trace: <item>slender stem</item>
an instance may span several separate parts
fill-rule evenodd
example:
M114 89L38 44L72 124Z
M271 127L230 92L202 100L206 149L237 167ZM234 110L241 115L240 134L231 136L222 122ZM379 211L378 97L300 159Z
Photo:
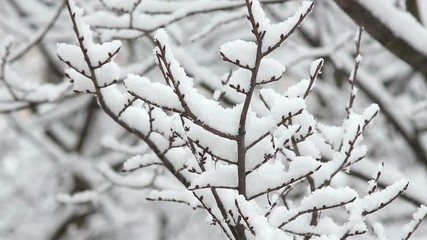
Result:
M363 26L361 25L358 32L357 38L355 42L356 46L356 56L354 60L354 67L352 72L350 75L348 80L350 84L351 88L348 106L347 107L346 109L347 113L347 119L348 119L352 111L353 106L355 98L356 82L357 73L358 71L361 59L360 50L362 33L363 31Z
M80 132L79 137L79 138L74 149L78 152L82 152L83 148L85 144L88 139L89 132L94 120L95 114L97 110L97 106L96 101L92 99L87 108L87 114L85 120L84 125Z
M263 57L262 50L262 35L258 32L258 28L252 10L252 0L246 0L246 5L248 10L249 20L251 24L253 32L256 38L257 44L257 49L255 62L254 67L251 71L250 87L246 95L242 110L240 117L239 124L237 144L238 150L238 190L240 194L246 197L246 167L245 169L246 161L246 147L245 143L246 133L246 121L249 108L256 85L256 81L261 61Z

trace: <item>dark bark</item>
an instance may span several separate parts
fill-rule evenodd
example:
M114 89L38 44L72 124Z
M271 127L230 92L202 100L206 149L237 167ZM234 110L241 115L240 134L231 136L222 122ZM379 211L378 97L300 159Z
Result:
M391 29L378 18L372 14L372 13L356 0L334 0L340 8L358 24L363 23L366 31L375 39L396 56L404 61L414 69L423 73L423 75L427 76L427 55L414 48L411 44L406 41L399 36L395 35Z

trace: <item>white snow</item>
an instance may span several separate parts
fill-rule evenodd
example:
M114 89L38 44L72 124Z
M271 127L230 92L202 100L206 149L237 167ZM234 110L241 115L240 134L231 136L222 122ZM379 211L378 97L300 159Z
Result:
M381 240L387 240L386 236L384 234L384 228L382 224L378 223L374 223L372 226L372 228L376 237L376 239Z
M65 70L65 72L70 78L71 83L72 81L73 86L73 90L75 91L84 93L89 92L94 93L95 91L95 87L91 79L88 78L84 76L80 73L71 68Z
M186 112L190 119L200 125L206 125L228 134L237 135L238 125L242 105L237 105L232 108L224 108L217 102L211 99L209 99L200 94L193 85L193 79L187 76L185 71L174 57L171 48L168 35L165 30L159 29L156 34L156 39L161 45L166 47L165 57L170 66L170 72L173 76L174 81L173 83L175 90L180 92L184 97L180 100L184 101L188 108L189 112ZM155 52L161 55L161 49L156 48Z
M64 93L66 93L70 87L70 84L67 82L61 82L63 83L55 84L49 84L51 83L42 84L38 86L34 89L34 91L29 92L25 98L30 101L36 101L34 102L41 101L54 101L62 97L63 97Z
M104 100L109 109L115 114L118 115L118 114L123 108L127 100L123 93L121 93L117 86L113 85L108 87L100 89L102 95L104 96Z
M251 174L247 177L247 184L252 187L247 190L249 196L254 196L269 189L274 189L279 190L288 183L294 182L299 178L303 179L305 175L315 171L320 167L320 163L313 158L308 156L304 157L298 157L290 163L289 168L286 172L285 167L282 163L278 162L270 162L265 164L261 167L255 172Z
M247 118L247 127L246 144L248 145L263 135L263 134L268 133L273 130L276 126L277 123L275 122L273 118L269 117L258 118L255 114L249 114Z
M232 85L234 88L238 88L243 91L248 92L250 87L251 73L252 72L246 69L240 68L233 72L229 80L229 84L227 86L231 88ZM232 89L233 93L235 90L236 89Z
M419 223L424 220L424 219L427 214L427 208L425 205L421 205L417 210L412 216L412 218L411 222L410 222L404 226L403 227L403 232L402 239L407 239L403 237L405 237L409 235L410 233L414 231Z
M146 154L142 155L137 155L130 158L126 160L123 164L123 171L131 171L141 167L142 166L156 163L159 164L160 162L158 158L155 154Z
M368 181L368 193L371 192L373 192L374 188L377 188L377 177L381 175L384 169L384 162L383 162L379 164L378 165L377 170L375 172L370 181Z
M206 186L215 187L232 187L237 188L237 167L232 165L217 164L215 168L210 169L204 172L194 179L190 187L191 188L208 187Z
M103 176L109 181L114 184L118 186L121 186L129 188L139 189L149 187L157 176L157 172L148 172L148 171L143 174L137 175L129 175L127 176L121 175L115 172L114 171L107 163L103 162L102 162L98 165L98 169Z
M286 70L285 66L276 60L271 58L263 58L261 61L258 72L257 79L257 83L266 82L273 79L277 79L281 77L285 71Z
M129 126L130 127L136 129L141 132L145 134L148 134L149 128L149 117L147 111L144 109L137 107L130 106L124 111L120 117L120 119L126 122Z
M224 44L220 47L220 52L233 62L235 62L241 65L253 68L255 64L256 54L257 50L257 46L254 42L250 42L241 40L233 40L235 41L231 41Z
M255 20L260 24L259 31L266 31L263 41L262 51L265 52L270 48L281 41L282 36L286 36L297 24L301 16L303 16L307 14L312 6L313 3L310 1L302 1L301 7L297 11L293 16L282 22L275 24L270 24L270 20L266 18L264 13L258 1L253 1L253 7L252 7L254 14Z
M101 63L105 63L108 59L111 59L111 56L121 48L121 42L117 40L114 40L114 41L102 43L103 44L90 44L88 47L87 45L88 49L87 54L90 60L93 67L100 65Z
M420 24L410 13L396 9L389 1L383 0L378 0L374 1L368 0L356 0L361 4L391 30L394 34L408 43L418 51L423 54L427 56L427 49L425 46L425 42L427 42L427 29Z
M150 103L153 103L161 107L183 111L183 109L177 96L169 86L156 82L151 82L151 80L147 78L136 75L129 75L125 80L125 85L127 89L130 93L134 93L139 98ZM159 96L163 96L160 99Z
M317 67L320 66L319 70L321 71L322 68L324 63L324 59L322 58L318 58L320 59L317 59L311 63L310 68L310 76L313 77L315 76L317 71L315 71L319 68Z
M306 91L309 86L309 80L305 79L302 79L297 83L288 87L287 91L285 92L285 96L289 97L290 98L302 98L304 95Z
M288 117L289 114L294 115L298 112L306 108L305 101L301 98L290 99L288 98L284 98L273 90L264 88L264 89L259 90L267 104L271 107L271 112L275 118L277 122L281 121L282 117Z
M324 188L318 189L302 200L299 207L300 210L311 209L315 208L319 209L324 208L330 206L338 205L349 202L354 199L358 197L358 195L355 190L354 190L349 187L347 187L336 189L328 186Z
M344 133L344 129L340 127L334 126L330 126L318 123L316 127L320 130L319 131L328 144L332 144L331 145L334 149L338 149L341 143L343 134Z
M380 191L374 193L370 195L366 195L357 205L361 204L360 205L363 209L363 210L368 212L373 211L374 211L380 207L383 203L385 203L390 200L404 190L409 183L408 181L403 179L396 182L392 185Z
M69 62L72 66L78 70L78 71L83 72L87 75L90 76L90 72L88 66L84 60L84 56L82 52L78 46L62 43L58 43L57 46L57 52L58 56L64 60L65 62Z

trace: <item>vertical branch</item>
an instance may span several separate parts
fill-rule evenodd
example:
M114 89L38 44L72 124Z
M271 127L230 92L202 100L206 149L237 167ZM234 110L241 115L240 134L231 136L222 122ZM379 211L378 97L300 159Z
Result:
M237 141L238 149L238 190L240 194L246 197L246 170L245 166L246 162L246 148L245 144L246 130L246 120L255 87L256 87L256 81L261 61L263 57L262 50L262 40L265 32L260 33L258 30L259 25L256 21L252 11L252 0L246 0L246 5L248 12L248 19L252 27L252 31L256 38L257 46L256 57L254 66L251 70L250 88L246 94L239 122L238 137Z
M348 119L353 107L354 102L357 91L356 83L356 79L359 66L362 60L362 57L360 53L361 39L362 34L363 30L363 25L360 25L355 41L356 49L356 55L354 59L354 67L352 72L351 72L348 80L351 87L349 101L347 108L346 106L347 115L347 119Z
M92 126L97 109L97 105L95 100L92 99L87 107L87 113L86 118L85 118L83 127L80 132L78 140L76 144L75 149L77 152L81 152L88 138L89 133L90 131L90 127Z

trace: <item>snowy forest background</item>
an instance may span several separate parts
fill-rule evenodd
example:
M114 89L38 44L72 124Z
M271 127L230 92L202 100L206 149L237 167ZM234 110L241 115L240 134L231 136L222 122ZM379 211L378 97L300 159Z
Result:
M0 2L0 187L0 239L129 239L159 240L174 239L362 239L405 239L418 226L411 239L426 239L427 221L420 222L427 210L419 207L427 204L427 2L422 0L315 0L314 3L296 0L266 0L262 1L226 0L163 1L155 0L85 0L67 1L39 0L6 0ZM254 73L251 65L255 58L250 49L274 38L275 30L261 14L261 8L272 23L280 23L293 16L276 36L282 45L272 50L267 69L258 71L267 79L254 79L254 94L249 111L248 138L254 140L254 145L245 144L249 163L243 166L243 175L248 177L246 189L241 185L240 151L231 148L227 141L240 141L233 134L233 116L249 95L248 72ZM149 135L148 141L166 149L164 155L173 160L171 167L137 134L129 133L129 129ZM84 77L86 68L101 76L104 86L92 86ZM97 67L87 67L81 48L87 41L89 58L100 58ZM327 170L339 159L339 152L346 156L337 172ZM92 45L86 23L93 29L93 41L105 45ZM264 131L268 132L263 139L252 136ZM282 186L272 190L268 184L277 182ZM187 110L183 99L188 99L192 111ZM270 122L278 119L284 120L276 126ZM260 36L264 30L269 33L265 39ZM100 104L100 96L105 96L105 104ZM286 185L287 174L294 177ZM82 17L78 8L85 10ZM188 96L178 95L179 90Z

